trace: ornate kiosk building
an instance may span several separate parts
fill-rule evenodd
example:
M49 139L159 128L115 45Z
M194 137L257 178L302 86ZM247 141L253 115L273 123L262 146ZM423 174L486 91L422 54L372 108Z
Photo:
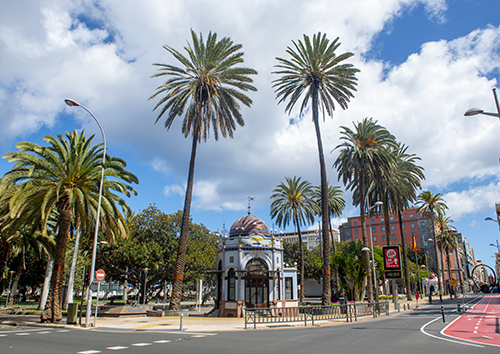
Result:
M289 267L283 263L283 250L280 240L273 235L269 234L268 228L263 221L249 213L247 215L236 220L231 227L228 237L221 237L217 254L217 303L220 317L241 317L243 313L243 308L266 307L273 307L278 308L298 306L297 289L297 269Z

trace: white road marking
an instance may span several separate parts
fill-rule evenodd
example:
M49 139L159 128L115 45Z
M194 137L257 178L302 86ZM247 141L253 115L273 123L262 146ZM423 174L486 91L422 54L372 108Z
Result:
M32 333L26 333L22 332L24 333L16 333L16 335L21 336L27 336L31 334Z
M101 353L101 351L93 350L86 350L88 351L83 351L76 353L79 354L94 354Z
M171 340L159 340L155 341L152 343L156 343L160 344L167 343L171 342Z
M40 332L35 333L37 334L49 334L53 332L51 331L42 331Z
M128 349L128 347L120 346L116 346L112 347L108 347L105 349L112 350L119 350Z
M133 344L130 345L134 346L142 347L145 346L149 346L153 344L151 343L137 343Z
M202 338L206 337L206 335L202 335L201 334L197 335L193 335L190 337L195 338Z

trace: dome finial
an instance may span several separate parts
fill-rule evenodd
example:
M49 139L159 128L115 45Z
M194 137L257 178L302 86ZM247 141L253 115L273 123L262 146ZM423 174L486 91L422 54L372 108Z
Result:
M248 196L248 212L247 212L249 216L251 213L251 201L255 200L254 199L254 197Z

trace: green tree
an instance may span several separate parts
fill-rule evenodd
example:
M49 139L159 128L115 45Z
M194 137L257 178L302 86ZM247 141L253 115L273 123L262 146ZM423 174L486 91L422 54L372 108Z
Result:
M439 256L438 243L436 239L437 234L436 231L440 231L442 230L437 230L437 226L435 226L435 216L439 214L444 214L444 210L448 208L442 194L440 193L432 194L432 191L422 191L417 198L416 205L419 205L416 211L425 216L429 216L431 220L432 232L435 235L434 240L434 244L436 259L436 264L438 280L438 285L440 297L442 296L443 292L443 276L442 267L440 261L440 259L442 263L442 252Z
M223 137L232 137L237 124L243 127L244 121L240 112L239 102L249 107L253 101L242 92L257 90L252 84L250 76L258 73L253 69L239 66L243 61L243 54L240 50L242 46L234 43L229 37L217 40L217 34L210 32L205 43L202 36L198 36L191 30L192 42L184 48L188 56L183 55L172 47L165 45L164 49L174 56L184 67L178 67L167 64L154 63L159 72L152 77L169 77L156 91L150 98L161 97L154 109L162 107L156 122L168 111L165 126L169 130L177 116L184 116L182 131L185 137L192 134L192 144L180 237L175 270L173 292L169 308L178 310L180 306L181 295L186 253L193 185L196 153L198 143L207 139L212 125L214 137L218 141L219 130Z
M354 130L344 126L342 127L341 136L342 143L334 149L341 149L339 155L334 164L337 169L339 177L347 188L354 191L354 195L353 202L360 205L360 211L363 243L364 247L369 247L366 227L365 212L370 206L366 205L366 197L369 193L370 181L381 179L383 175L387 174L395 165L394 157L390 152L390 148L396 145L395 137L385 128L371 118L366 118L354 125ZM367 275L368 281L367 287L368 301L373 302L373 285L372 276L369 271ZM370 269L370 257L369 252L365 252L365 268Z
M46 234L50 216L56 209L58 228L54 264L47 306L41 316L42 321L56 322L62 320L61 307L61 295L66 252L70 226L73 220L80 220L82 228L86 230L92 227L88 224L96 213L102 163L102 144L92 146L93 136L89 138L75 131L66 133L66 140L61 134L57 137L47 136L43 139L50 145L46 147L28 142L20 142L16 146L20 151L7 153L3 157L16 163L12 170L3 176L1 183L19 185L9 201L10 219L26 212L31 215L31 225L41 225L42 233ZM125 226L118 205L123 209L128 209L126 202L118 196L115 191L129 196L136 193L129 183L138 183L137 177L123 169L126 165L122 159L107 157L105 164L105 179L103 185L103 196L102 203L104 232L125 234Z
M341 44L338 37L331 41L323 34L319 33L313 35L312 42L309 36L303 34L303 41L292 41L294 47L288 47L286 53L290 55L291 59L276 58L279 63L275 66L278 70L272 73L280 75L280 78L273 81L278 103L288 101L284 110L290 114L297 103L301 100L300 117L309 103L312 108L312 118L316 134L319 158L321 187L321 203L323 259L324 266L323 273L323 285L322 302L324 306L331 303L330 253L331 251L328 228L328 200L327 177L324 155L319 123L319 110L331 116L335 108L335 102L343 109L347 109L348 103L356 90L357 81L356 73L360 71L344 61L355 55L350 52L337 55L336 51Z
M322 257L320 247L316 245L312 250L304 249L304 267L305 271L304 275L304 279L309 280L314 280L319 282L322 277ZM298 241L292 242L284 241L282 245L284 250L284 263L292 266L296 263L298 267L302 268L301 265L301 261L300 246Z
M363 283L367 275L367 268L364 259L363 253L367 253L362 251L363 245L361 242L349 241L339 242L339 250L333 255L332 260L333 265L337 267L339 271L339 275L340 287L344 290L346 298L351 301L361 301L364 289Z
M310 223L314 223L314 219L317 206L313 198L313 187L309 181L301 181L301 178L294 176L293 178L285 177L285 182L281 182L272 192L271 217L276 220L279 227L286 227L292 221L297 230L299 241L301 260L301 266L300 283L301 287L300 298L301 303L304 299L304 280L305 274L304 247L300 227L305 224Z

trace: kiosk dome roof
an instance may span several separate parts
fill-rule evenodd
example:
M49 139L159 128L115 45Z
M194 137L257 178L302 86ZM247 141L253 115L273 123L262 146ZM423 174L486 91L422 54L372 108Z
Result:
M242 236L244 237L252 235L259 235L265 237L269 237L269 230L266 224L259 218L250 214L249 214L236 220L230 228L229 237L237 237Z

